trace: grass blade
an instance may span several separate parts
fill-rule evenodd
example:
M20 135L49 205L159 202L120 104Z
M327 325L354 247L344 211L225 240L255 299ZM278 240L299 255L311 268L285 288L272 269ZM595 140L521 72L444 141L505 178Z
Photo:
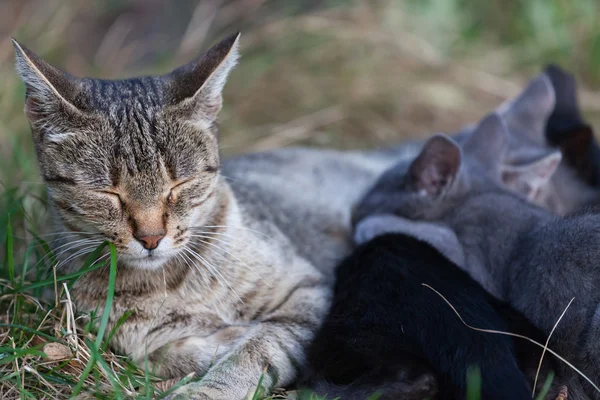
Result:
M13 236L11 220L9 214L6 230L6 267L9 275L9 279L13 285L15 283L14 260L14 255Z
M90 359L83 372L78 383L73 390L72 395L73 397L80 393L83 387L85 380L92 370L99 356L98 352L102 345L103 338L106 331L111 310L114 296L116 276L117 260L116 248L113 243L109 243L110 253L110 266L109 279L107 291L107 296L96 339Z

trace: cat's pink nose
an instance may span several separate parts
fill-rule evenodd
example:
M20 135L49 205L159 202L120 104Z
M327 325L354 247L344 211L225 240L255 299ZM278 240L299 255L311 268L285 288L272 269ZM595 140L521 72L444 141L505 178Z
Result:
M152 250L158 247L159 243L164 237L166 235L150 235L148 236L136 236L136 239L142 244L144 248L148 250Z

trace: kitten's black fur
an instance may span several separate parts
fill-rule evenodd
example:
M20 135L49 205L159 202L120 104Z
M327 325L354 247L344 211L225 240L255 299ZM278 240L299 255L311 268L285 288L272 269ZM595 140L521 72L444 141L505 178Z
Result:
M426 283L441 293L457 310L468 324L475 327L503 331L517 332L543 341L541 334L519 314L490 295L478 284L429 244L404 234L387 234L377 237L361 246L338 267L333 306L307 354L314 378L313 384L319 392L330 396L342 395L342 399L364 399L378 389L385 399L406 398L403 385L397 382L394 366L404 365L408 362L429 367L436 374L439 399L465 399L467 367L478 365L482 375L482 399L527 399L531 397L531 389L516 359L528 362L539 359L539 350L519 339L515 342L508 336L478 332L465 326L440 296L421 284Z
M556 100L555 105L546 125L546 138L550 144L561 149L565 160L589 186L600 187L600 147L594 137L594 130L584 119L580 110L577 94L577 85L574 76L555 65L549 65L543 70L550 80L554 90Z

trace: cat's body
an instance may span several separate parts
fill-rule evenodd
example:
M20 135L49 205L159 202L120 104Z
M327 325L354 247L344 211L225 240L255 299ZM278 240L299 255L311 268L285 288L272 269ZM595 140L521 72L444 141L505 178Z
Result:
M371 191L361 205L362 213L385 212L415 220L438 223L454 231L463 249L465 258L463 269L499 299L505 300L522 313L547 335L551 332L562 312L574 297L573 302L554 332L550 346L584 372L595 382L600 381L600 349L597 343L598 322L597 311L600 300L597 289L600 284L600 268L597 263L600 256L600 214L584 213L564 218L557 217L501 187L497 174L502 158L503 143L508 137L499 118L489 117L482 135L487 135L488 143L495 143L496 153L482 153L467 149L463 153L453 141L443 137L436 137L429 142L415 162L409 165L397 165L392 173L388 172ZM548 179L557 165L549 163L540 177ZM565 376L575 376L566 366L562 371ZM434 182L426 177L437 173L438 179ZM576 393L579 385L572 383L572 387ZM587 386L587 394L592 395L593 391ZM421 185L426 192L418 191Z
M287 148L266 153L248 154L224 161L222 172L238 197L254 215L270 220L279 227L292 242L299 253L328 276L332 277L335 266L352 250L351 225L351 212L353 206L381 173L400 159L413 159L422 144L410 144L390 154L348 152L302 148Z
M422 284L428 285L443 295L457 310L468 324L480 328L524 334L537 340L543 340L543 336L515 311L494 299L467 275L430 245L412 237L402 234L384 234L359 247L339 266L332 307L309 352L309 361L314 374L313 382L320 394L341 395L343 399L363 399L377 390L385 399L408 398L402 385L401 366L410 365L432 371L437 379L437 399L465 399L468 367L479 367L482 374L482 396L486 399L529 399L532 390L518 364L518 354L524 363L534 362L536 367L541 351L523 342L516 342L519 352L515 350L512 339L506 336L487 334L473 330L462 323L454 312L437 293ZM426 392L426 380L419 398L435 395L433 386Z
M26 113L30 121L41 172L46 182L56 230L63 233L56 245L60 273L77 269L81 260L103 241L110 241L116 246L118 263L114 299L107 329L111 330L125 313L131 313L114 336L111 345L143 366L147 359L150 370L163 376L180 377L194 372L203 379L180 389L177 393L185 398L233 400L253 394L262 377L262 389L288 385L296 379L305 360L305 350L327 309L330 291L323 274L297 252L297 246L276 226L269 211L262 215L251 197L239 200L221 174L215 120L221 105L221 90L237 56L237 36L221 42L197 60L164 76L114 81L75 78L57 70L15 42L18 71L26 84ZM81 276L71 291L79 312L87 313L102 309L107 295L108 270L106 266Z

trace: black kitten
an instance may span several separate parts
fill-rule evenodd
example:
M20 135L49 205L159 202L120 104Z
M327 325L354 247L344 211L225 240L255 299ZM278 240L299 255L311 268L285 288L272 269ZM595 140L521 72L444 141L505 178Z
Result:
M588 184L595 187L600 186L600 147L594 137L593 128L585 122L581 113L577 96L577 85L574 76L555 65L548 65L544 72L549 78L555 91L556 103L546 125L546 138L550 144L561 149L565 161L575 169L579 177Z
M521 340L515 343L507 336L479 332L466 327L440 296L422 284L427 284L442 294L458 311L467 323L479 328L516 332L544 341L540 333L515 311L493 298L466 274L429 244L404 234L388 234L377 237L361 246L338 267L334 298L330 312L309 350L308 358L313 374L313 385L321 394L341 395L343 399L364 399L377 390L386 399L409 398L406 385L398 381L398 372L408 365L427 368L435 374L439 399L464 399L469 366L479 367L482 379L482 399L531 399L531 389L516 360L538 360L539 351ZM420 398L432 395L423 392Z

